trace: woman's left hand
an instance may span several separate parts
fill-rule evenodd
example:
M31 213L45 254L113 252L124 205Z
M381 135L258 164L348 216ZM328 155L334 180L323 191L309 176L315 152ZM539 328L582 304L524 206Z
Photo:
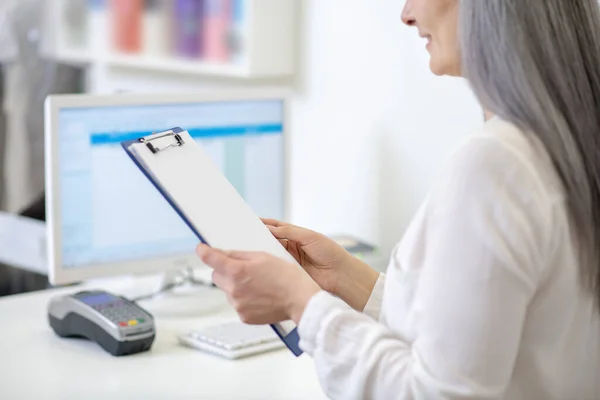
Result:
M225 291L230 302L236 310L243 322L250 324L269 324L291 319L298 324L308 302L313 295L320 291L319 287L302 268L277 257L261 252L224 251L201 244L197 246L197 253L203 262L213 269L213 281L215 285Z

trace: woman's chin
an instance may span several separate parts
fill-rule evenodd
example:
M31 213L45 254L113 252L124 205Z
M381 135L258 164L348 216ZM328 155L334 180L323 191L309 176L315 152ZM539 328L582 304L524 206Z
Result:
M442 76L446 74L443 67L437 63L435 61L433 57L432 57L430 61L430 65L429 66L430 70L434 75L438 76Z
M459 67L452 64L453 63L448 63L440 62L440 60L433 56L432 56L430 60L429 68L432 73L437 76L449 76L460 77L461 75Z

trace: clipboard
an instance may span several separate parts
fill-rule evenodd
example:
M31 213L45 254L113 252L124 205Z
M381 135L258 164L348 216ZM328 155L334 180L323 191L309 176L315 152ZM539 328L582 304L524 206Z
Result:
M297 262L278 241L232 185L205 151L192 138L186 130L176 127L171 129L120 143L133 162L168 202L201 242L207 245L227 250L258 251L266 252L302 267ZM292 320L270 325L276 333L294 355L298 356L302 354L296 325Z

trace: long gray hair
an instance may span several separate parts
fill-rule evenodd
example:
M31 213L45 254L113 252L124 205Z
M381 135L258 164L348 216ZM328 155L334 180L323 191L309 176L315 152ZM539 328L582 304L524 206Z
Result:
M581 275L586 286L592 290L600 305L600 8L598 0L460 0L460 36L463 74L469 81L476 95L484 107L496 115L513 123L525 131L534 133L546 148L564 185L570 214L580 248Z

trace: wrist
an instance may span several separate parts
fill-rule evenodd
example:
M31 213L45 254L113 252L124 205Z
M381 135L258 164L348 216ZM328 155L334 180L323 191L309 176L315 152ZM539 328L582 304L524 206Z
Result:
M294 321L298 325L309 301L314 295L321 291L321 289L307 274L300 285L294 284L292 288L288 291L289 296L289 300L287 307L287 314L290 320Z
M340 269L340 275L338 278L338 285L334 294L356 310L362 312L366 304L379 277L379 273L364 262L354 256L349 255L348 261Z

